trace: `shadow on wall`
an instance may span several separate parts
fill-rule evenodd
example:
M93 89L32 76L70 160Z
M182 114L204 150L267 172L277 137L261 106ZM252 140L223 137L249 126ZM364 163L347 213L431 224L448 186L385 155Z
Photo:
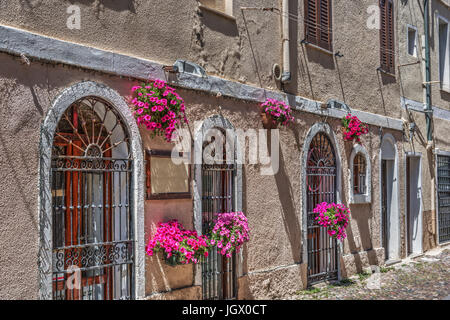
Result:
M286 231L291 245L292 255L295 263L301 263L301 240L302 238L300 225L298 217L296 213L297 209L294 203L295 199L290 182L289 176L285 170L285 162L282 150L279 147L279 169L275 177L276 182L281 205L282 205L282 216ZM271 150L271 140L268 138L268 143L267 150ZM298 135L294 128L294 136L298 139Z
M347 238L350 254L353 254L355 268L357 273L363 272L364 264L359 253L364 252L367 254L367 259L368 265L378 265L379 263L375 250L373 250L373 246L371 229L368 222L373 219L372 203L366 204L349 204L349 208L351 212L351 221L346 230L347 232ZM349 159L353 148L353 144L345 144L345 155L346 159ZM348 190L352 186L348 185L346 189L347 178L342 180L342 190ZM342 192L342 203L347 203L347 192ZM347 271L344 264L342 266L342 273L343 277L347 277ZM352 221L356 221L357 232L353 230L355 225ZM374 191L372 187L372 192Z
M228 19L217 14L206 10L201 10L198 14L201 19L201 21L207 28L217 32L219 32L226 36L233 37L238 37L239 34L236 22L232 20Z
M68 0L72 4L78 4L88 6L94 5L97 11L102 11L106 8L116 11L120 12L125 11L129 11L136 14L135 0L119 0L121 1L113 0ZM31 0L21 0L24 2L34 2Z

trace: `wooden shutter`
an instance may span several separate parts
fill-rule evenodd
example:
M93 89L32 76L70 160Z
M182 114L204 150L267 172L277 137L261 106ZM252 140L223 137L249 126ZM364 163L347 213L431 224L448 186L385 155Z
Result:
M306 41L313 44L321 47L327 50L332 51L332 23L331 19L332 15L331 6L331 0L305 0L305 37Z
M316 4L317 0L304 0L305 6L305 28L306 40L311 43L316 44L318 36L318 32L316 27L318 23L317 10L317 6Z
M381 68L385 71L389 73L395 74L395 47L394 24L394 9L392 0L380 0L380 22L381 26L380 31L380 60Z

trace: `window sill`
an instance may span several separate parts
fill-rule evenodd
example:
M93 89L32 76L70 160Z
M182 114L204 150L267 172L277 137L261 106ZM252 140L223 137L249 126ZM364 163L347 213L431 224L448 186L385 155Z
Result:
M445 93L450 93L450 87L444 87L446 86L442 87L441 86L440 91L441 91Z
M330 55L334 55L334 52L331 51L327 49L321 47L315 44L308 42L305 40L304 39L301 43L306 45L307 46L322 52Z
M383 68L379 67L378 66L377 70L382 73L395 78L396 76L395 74L384 70Z
M371 203L371 199L370 195L360 194L354 194L356 195L351 195L350 200L350 204L369 204Z
M212 12L213 13L223 17L232 21L236 21L236 18L233 16L216 9L200 4L199 7L200 9Z

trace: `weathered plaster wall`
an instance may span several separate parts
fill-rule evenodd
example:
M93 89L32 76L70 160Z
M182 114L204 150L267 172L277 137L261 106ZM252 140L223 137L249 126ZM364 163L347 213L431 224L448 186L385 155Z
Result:
M36 63L26 66L17 58L1 53L0 58L1 72L0 85L2 96L0 113L2 117L1 134L1 171L4 181L0 200L2 217L0 244L3 249L0 262L1 272L1 297L7 299L20 298L33 299L38 297L37 262L38 238L37 225L38 205L37 201L39 133L41 122L55 97L66 87L86 79L106 84L127 98L135 82L94 72L83 71L73 68ZM261 176L257 165L244 165L243 206L252 228L251 239L244 251L244 277L240 280L239 297L256 298L277 298L283 290L289 293L304 288L306 267L301 258L302 251L307 249L301 245L302 206L301 200L301 168L300 163L304 139L310 127L316 122L327 121L332 127L340 149L342 168L342 201L347 202L347 160L352 149L342 141L338 120L295 111L296 123L290 128L280 128L280 171L274 176ZM380 247L379 222L378 175L379 127L370 127L370 134L363 138L363 143L367 148L372 159L373 183L372 205L356 205L352 207L352 221L344 248L344 253L360 254ZM187 115L191 123L216 114L221 114L237 128L262 128L257 104L212 96L179 89L179 93L183 96L188 106ZM173 268L166 266L157 259L146 257L146 294L155 298L155 293L176 290L171 293L162 293L166 299L181 293L180 289L193 285L194 271L191 266ZM147 239L158 221L177 218L188 228L193 227L192 201L188 200L171 201L145 201L145 230ZM141 131L144 147L169 147L154 140L150 141L147 133ZM401 134L392 130L397 141L401 141ZM15 241L17 234L23 235L20 241ZM194 289L189 295L199 293ZM273 278L268 284L264 279ZM369 262L383 263L374 259Z
M402 152L416 152L422 154L422 193L423 215L423 251L429 250L437 245L436 232L436 222L435 195L433 187L435 174L435 156L426 149L427 143L427 133L425 115L416 111L410 111L411 116L404 110L402 114L403 118L416 123L417 130L412 139L404 144ZM404 64L412 63L418 60L422 62L423 54L422 37L424 33L423 3L409 0L399 3L398 48L399 63ZM401 67L400 80L400 93L402 97L422 103L424 102L422 83L425 79L423 63ZM437 22L436 18L437 13L450 21L450 9L441 1L430 1L430 49L431 81L439 80L439 58ZM450 116L446 120L436 117L436 111L433 120L433 131L434 147L441 150L450 151L450 144L447 137L450 126ZM450 93L440 89L439 83L433 83L431 87L432 105L441 109L450 110ZM417 28L418 37L417 42L417 57L409 56L407 48L407 24Z
M422 37L424 33L423 2L409 0L399 4L398 42L398 48L399 64L405 64L412 63L418 60L422 61L424 57L422 53L423 48L422 43ZM430 50L431 80L435 81L439 80L439 45L437 25L437 14L450 21L450 11L449 7L444 5L440 0L435 1L430 1L430 21L430 39L429 37ZM423 65L422 63L415 65L401 67L400 82L401 95L410 99L423 102L423 88L422 83L425 79ZM443 109L450 110L450 93L441 89L439 83L431 84L432 104ZM417 46L417 58L408 54L407 37L408 24L417 28L418 33Z

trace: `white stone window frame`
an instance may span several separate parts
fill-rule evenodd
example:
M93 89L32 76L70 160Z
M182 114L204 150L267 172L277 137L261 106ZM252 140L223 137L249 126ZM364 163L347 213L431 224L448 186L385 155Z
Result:
M222 2L223 6L224 7L218 8L216 2L217 0L198 0L200 8L208 10L214 13L229 19L235 20L235 18L233 14L233 0L220 0Z
M443 91L450 92L450 80L446 80L450 75L450 50L449 46L450 40L450 24L448 19L436 12L436 27L437 33L436 35L438 43L437 57L438 71L439 78L441 82L440 85L440 89ZM439 42L440 36L440 25L442 24L446 25L447 41L447 45L444 53L445 57L443 58L441 55L441 43ZM442 58L443 59L448 62L444 66L444 70L442 70L441 63ZM442 72L444 74L441 76Z
M145 246L144 223L144 164L142 142L139 129L128 105L122 96L116 91L104 84L91 81L82 81L64 89L53 102L47 114L41 127L40 145L39 180L39 205L38 209L39 235L38 268L39 296L40 300L51 300L53 296L52 285L53 259L52 255L53 241L52 211L51 204L52 199L50 182L51 158L54 136L58 124L65 111L75 102L85 97L96 97L106 100L120 115L128 131L131 141L131 150L133 158L132 182L132 191L134 195L132 209L135 247L134 252L134 295L137 300L145 298Z
M371 188L372 184L371 167L370 157L365 147L359 144L354 144L352 152L349 161L349 200L350 204L364 204L371 203ZM364 194L354 194L354 160L357 154L362 154L366 162L366 186Z
M408 55L415 57L418 57L418 53L419 49L418 44L418 31L417 27L413 26L414 25L407 24L406 41L407 47L407 51ZM414 37L413 41L414 45L413 53L411 54L409 49L410 49L411 40L410 36L410 32L413 31L414 31Z

